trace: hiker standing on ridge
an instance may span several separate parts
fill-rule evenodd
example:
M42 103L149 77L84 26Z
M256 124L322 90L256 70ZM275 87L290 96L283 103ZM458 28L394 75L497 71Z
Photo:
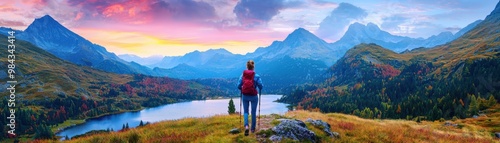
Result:
M249 60L246 65L248 70L244 70L238 81L238 89L242 90L241 91L241 94L243 94L242 99L244 110L244 116L245 136L249 135L248 134L249 124L248 125L249 103L251 104L252 112L252 119L251 132L253 133L255 132L256 122L256 112L257 106L259 99L257 89L258 86L259 90L263 89L262 81L259 75L254 72L254 69L255 65L253 60Z

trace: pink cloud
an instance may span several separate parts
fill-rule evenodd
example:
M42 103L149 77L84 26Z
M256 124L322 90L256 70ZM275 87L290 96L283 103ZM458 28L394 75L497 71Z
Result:
M2 20L0 20L0 25L7 25L15 27L23 26L27 26L26 24L20 21L3 20Z
M125 8L121 5L119 4L116 4L106 7L102 13L105 17L109 17L115 15L115 14L117 15L123 13L124 9Z
M77 21L83 17L84 15L84 13L80 12L79 11L74 19L76 21Z
M19 9L13 7L9 7L5 6L6 7L0 7L0 12L15 12L19 10Z
M49 2L46 0L23 0L20 2L27 6L31 8L36 8L34 9L40 10L49 5Z
M140 24L149 23L158 20L180 21L203 22L216 18L215 9L212 5L202 1L186 0L171 0L167 1L161 0L141 0L119 1L115 0L109 1L94 1L74 0L70 0L68 5L72 6L79 7L82 12L92 17L85 17L88 19L105 20L123 22L131 24Z

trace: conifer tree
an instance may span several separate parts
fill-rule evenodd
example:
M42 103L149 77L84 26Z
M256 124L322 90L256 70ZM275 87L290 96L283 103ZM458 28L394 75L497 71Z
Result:
M468 110L471 115L471 116L476 115L478 114L479 110L479 104L476 97L474 96L476 95L472 95L470 98L469 109L470 110Z
M229 114L234 114L236 109L235 110L235 106L232 97L229 102L228 111Z
M55 136L51 129L44 124L40 124L42 125L39 125L37 129L36 128L35 139L53 139Z
M497 102L493 95L490 95L489 99L488 100L488 106L490 107L496 104Z

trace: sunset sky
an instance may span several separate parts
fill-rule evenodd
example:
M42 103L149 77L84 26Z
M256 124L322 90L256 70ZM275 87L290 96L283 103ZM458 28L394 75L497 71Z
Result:
M204 51L210 49L224 48L231 52L242 54L253 52L256 48L270 45L272 41L282 40L295 29L302 27L314 33L328 42L334 42L342 36L348 25L354 22L366 23L373 22L384 30L396 35L426 38L444 31L450 31L454 33L476 20L485 18L494 8L498 0L483 0L479 2L475 0L383 0L379 1L369 0L340 1L336 0L129 0L38 0L0 1L0 26L23 30L35 19L48 14L71 30L93 42L103 46L109 51L119 54L133 54L144 57L153 55L172 56L182 55L195 50Z

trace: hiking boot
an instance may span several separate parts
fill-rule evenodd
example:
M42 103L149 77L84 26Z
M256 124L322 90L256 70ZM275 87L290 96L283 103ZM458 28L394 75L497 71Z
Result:
M247 136L249 135L249 129L245 129L245 131L244 135Z
M255 129L251 129L251 133L255 133Z

